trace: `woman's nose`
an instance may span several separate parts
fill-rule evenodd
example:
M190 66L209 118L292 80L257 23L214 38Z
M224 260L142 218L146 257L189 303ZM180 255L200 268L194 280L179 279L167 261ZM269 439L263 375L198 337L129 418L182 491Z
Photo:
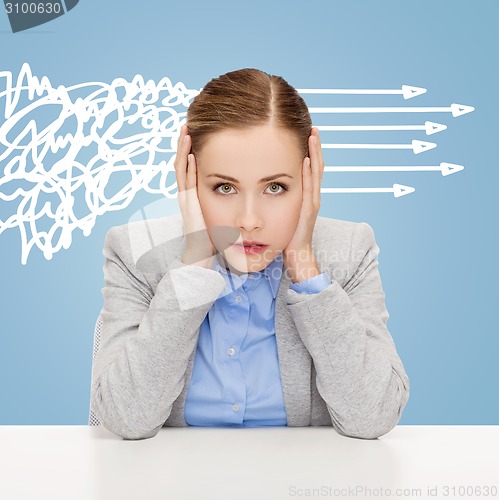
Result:
M253 196L245 196L241 197L237 206L233 207L235 211L236 227L244 228L247 233L259 228L263 227L264 223L265 207L263 207L260 200Z

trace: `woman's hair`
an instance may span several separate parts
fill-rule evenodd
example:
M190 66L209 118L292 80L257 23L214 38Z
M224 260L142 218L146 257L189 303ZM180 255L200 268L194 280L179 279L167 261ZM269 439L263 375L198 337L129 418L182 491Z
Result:
M275 76L254 68L245 68L221 75L207 83L188 108L186 124L192 141L192 152L196 157L212 134L228 129L245 129L255 126L271 124L286 129L296 136L303 157L308 156L308 139L311 133L312 123L307 105L296 89L290 85L280 76Z

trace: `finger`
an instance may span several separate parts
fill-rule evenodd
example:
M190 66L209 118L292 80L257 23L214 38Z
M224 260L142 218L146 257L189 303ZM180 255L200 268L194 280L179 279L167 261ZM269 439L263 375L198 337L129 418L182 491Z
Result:
M313 134L315 138L314 141L316 144L316 148L318 155L319 177L319 185L323 184L322 183L322 179L324 171L324 166L325 166L323 157L323 153L321 145L320 137L319 132L317 127L313 127ZM319 196L320 194L320 185L319 187Z
M187 163L187 156L191 148L190 136L187 134L183 134L182 140L180 144L180 148L177 152L176 158L174 163L176 174L177 181L178 191L182 191L186 189L186 180L188 164Z
M177 142L177 146L175 155L174 164L175 172L177 169L177 167L179 163L177 160L179 157L181 146L183 142L183 140L184 132L183 134L184 126L181 126L179 136ZM177 183L178 185L178 180Z
M319 155L319 173L318 177L317 196L318 203L320 206L321 192L321 188L323 175L324 173L325 165L323 157L323 153L322 149L321 142L318 130L317 131L317 147Z
M315 127L315 135L317 143L317 148L319 155L319 157L320 165L324 165L323 154L322 148L321 145L321 141L319 131L317 127Z
M180 153L181 148L183 143L183 140L185 136L187 133L187 128L184 124L180 129L180 133L177 142L177 148L176 150L177 154Z
M318 155L319 164L319 168L320 172L322 172L324 167L323 150L322 152L321 141L319 131L317 127L315 127L315 138L314 140L316 144L316 148Z
M302 205L305 212L308 213L312 212L313 206L313 179L311 171L311 165L310 158L306 157L303 163L303 196Z
M185 134L185 128L186 128L184 125L180 127L180 132L177 143L177 151L178 151L182 142L183 137Z
M182 125L180 131L179 139L179 143L181 143L182 139L187 135L189 135L189 131L187 126L186 125Z
M177 140L177 154L181 152L180 151L182 148L182 142L187 133L186 131L187 127L184 125L183 124L180 128L180 133Z
M312 199L315 206L318 206L320 202L320 195L321 175L320 160L317 145L317 138L314 134L310 137L311 145L311 153L310 158L311 170L311 174L313 181L313 192Z
M196 177L197 167L196 162L193 154L188 154L187 159L188 157L188 162L186 180L186 189L195 189L197 182L197 175Z
M312 168L312 172L314 179L314 205L319 207L320 201L320 189L321 185L323 168L322 151L320 143L320 139L317 135L314 139L316 150L317 151L315 168Z

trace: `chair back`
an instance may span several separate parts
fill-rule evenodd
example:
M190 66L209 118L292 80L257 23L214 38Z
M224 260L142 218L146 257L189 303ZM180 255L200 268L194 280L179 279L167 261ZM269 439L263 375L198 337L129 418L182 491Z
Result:
M100 346L101 335L102 319L101 314L99 314L95 326L94 330L93 349L93 354L92 361L94 361ZM100 422L93 410L92 401L92 396L90 399L90 406L88 424L89 426L93 426L100 425ZM91 390L93 385L93 376L92 374L91 385ZM93 375L93 368L92 373Z

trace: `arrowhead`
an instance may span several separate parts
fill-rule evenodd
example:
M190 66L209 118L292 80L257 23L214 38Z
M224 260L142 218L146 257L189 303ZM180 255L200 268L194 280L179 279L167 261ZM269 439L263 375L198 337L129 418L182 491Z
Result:
M471 106L464 105L458 104L451 104L451 106L450 106L453 117L457 117L471 112L475 110L475 108Z
M426 121L425 124L425 130L427 135L432 135L436 133L440 132L448 128L447 127L447 126L442 124Z
M415 191L415 188L412 187L399 184L393 184L393 189L394 197L398 198L399 197L409 194Z
M446 176L455 173L464 169L464 166L460 165L443 162L440 164L442 176Z
M436 143L426 142L425 141L413 140L412 143L413 150L414 154L419 154L423 152L427 151L436 147L437 145Z
M402 85L402 91L404 99L409 99L423 94L427 92L427 89L412 86Z

